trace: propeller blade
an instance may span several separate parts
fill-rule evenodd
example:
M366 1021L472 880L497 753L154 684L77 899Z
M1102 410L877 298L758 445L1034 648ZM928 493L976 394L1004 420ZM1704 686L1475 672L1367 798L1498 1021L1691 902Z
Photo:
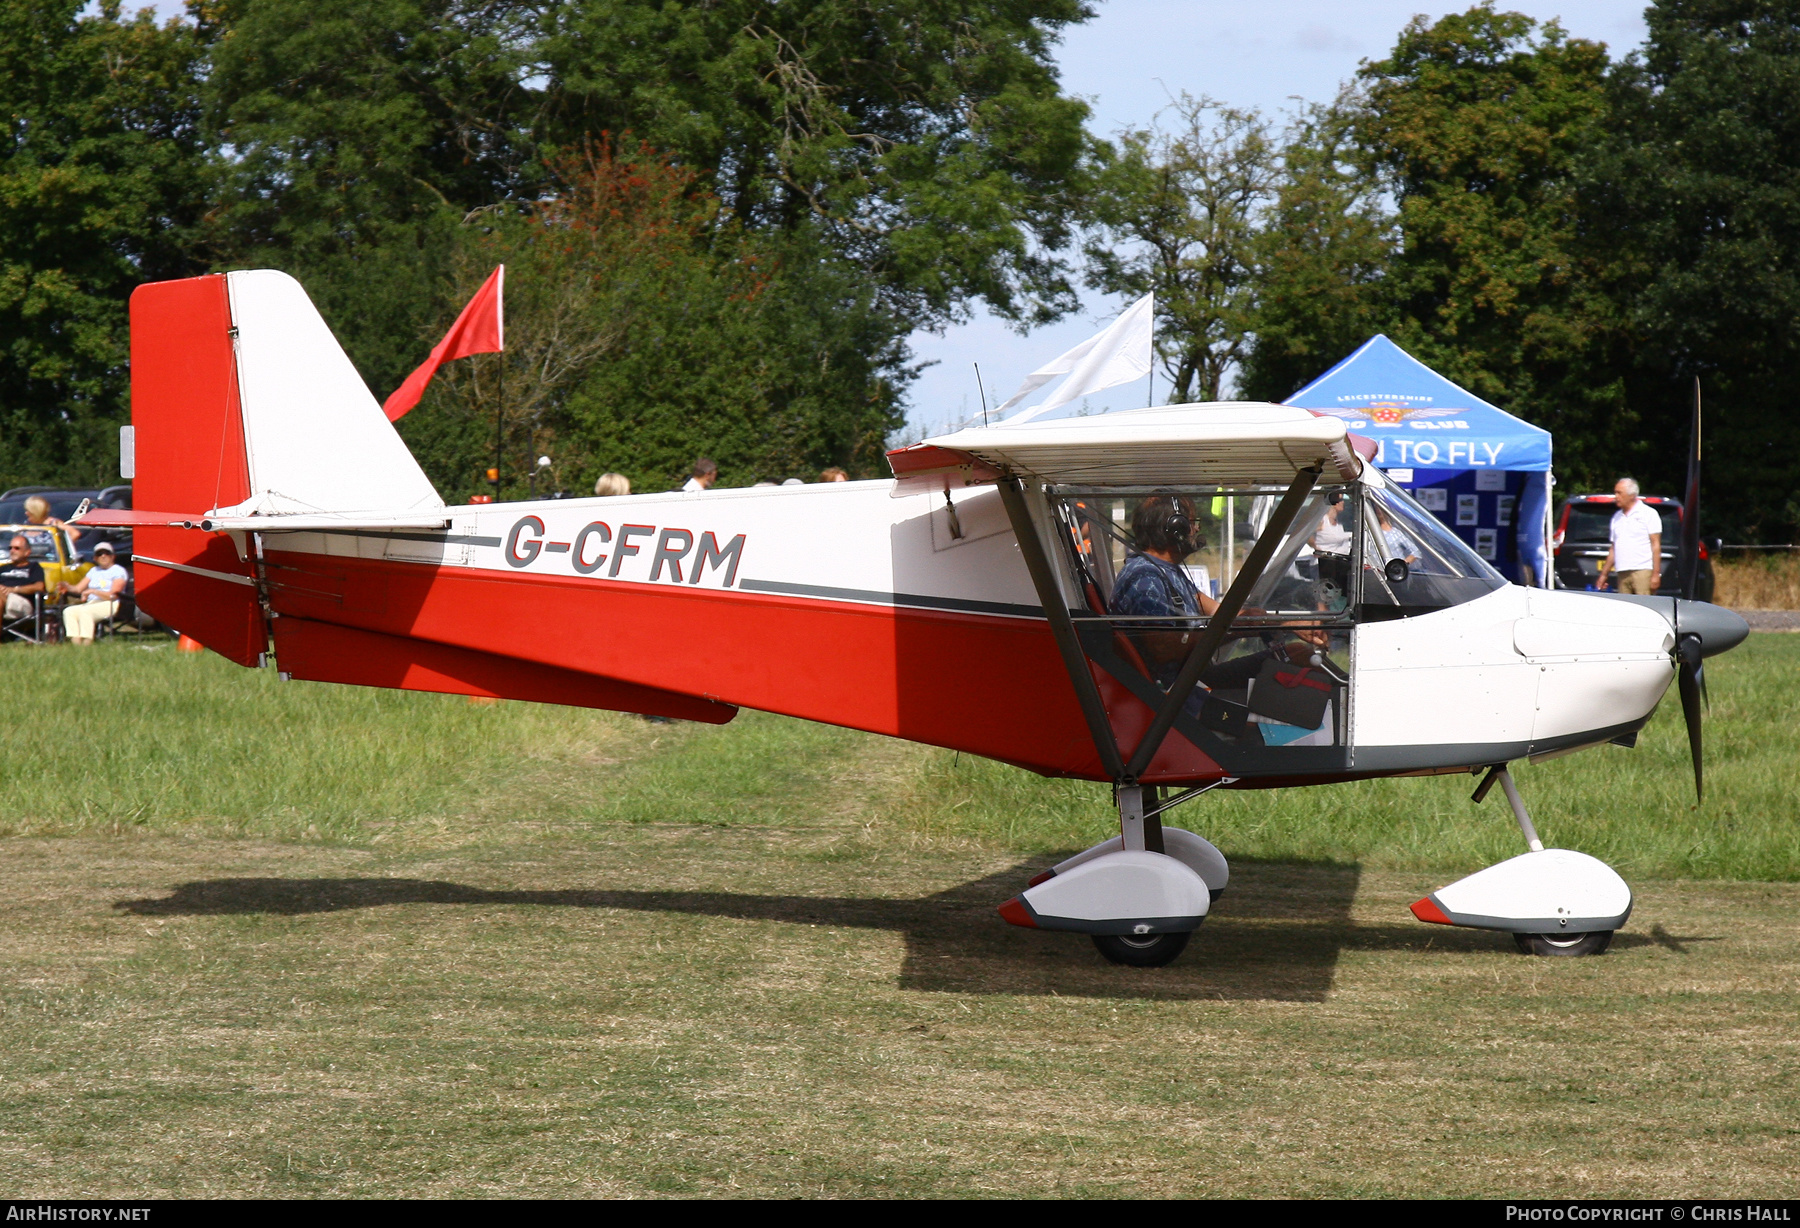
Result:
M1678 560L1680 596L1688 600L1696 599L1700 540L1700 526L1699 515L1702 441L1701 420L1701 391L1699 378L1695 376L1689 451L1682 523L1682 535Z
M1694 771L1697 804L1703 803L1702 732L1702 711L1704 683L1699 637L1690 635L1682 638L1678 645L1678 687L1687 730Z

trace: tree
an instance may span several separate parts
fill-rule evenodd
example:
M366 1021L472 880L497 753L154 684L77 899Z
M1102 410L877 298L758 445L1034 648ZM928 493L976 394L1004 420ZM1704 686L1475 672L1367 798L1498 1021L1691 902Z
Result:
M1644 52L1618 73L1607 139L1598 145L1584 186L1598 242L1627 273L1632 347L1620 362L1642 446L1634 457L1642 476L1665 490L1681 487L1691 383L1698 376L1706 389L1709 432L1703 513L1712 531L1787 541L1800 524L1794 456L1800 453L1800 425L1790 403L1800 373L1800 113L1800 4L1793 0L1660 0L1646 12L1650 36Z
M1054 252L1069 243L1083 188L1086 104L1060 92L1050 47L1059 30L1092 16L1083 0L721 0L705 4L572 0L548 10L540 52L548 70L549 115L540 136L549 144L570 145L591 134L629 132L711 177L711 186L741 226L789 235L808 233L876 284L895 318L920 327L964 315L977 297L1008 318L1043 321L1074 305L1073 294Z
M1120 134L1120 147L1100 175L1092 212L1100 233L1085 246L1090 287L1135 298L1156 293L1157 351L1170 383L1169 403L1221 399L1227 373L1245 357L1254 326L1256 240L1277 178L1277 155L1261 116L1184 94L1171 108L1177 118L1173 131L1141 130Z
M456 227L465 212L528 193L538 178L531 125L541 105L541 93L526 86L541 6L514 0L227 0L200 10L199 34L211 45L205 97L209 141L217 180L205 235L215 267L278 267L302 279L369 382L385 395L416 363L416 338L443 309L434 292L443 285L456 247Z
M1348 89L1334 103L1304 107L1284 134L1275 199L1255 243L1253 338L1238 385L1241 396L1279 402L1334 365L1372 335L1391 327L1382 278L1399 245L1393 217L1354 137L1354 122L1362 101Z
M1384 307L1398 342L1468 389L1556 433L1559 467L1580 472L1603 464L1623 407L1623 385L1603 361L1620 318L1604 258L1582 240L1577 172L1583 151L1597 142L1607 117L1606 52L1601 44L1566 38L1560 27L1483 5L1430 23L1415 17L1388 58L1360 70L1365 99L1355 119L1357 141L1398 205L1399 248L1382 274Z
M0 485L27 481L102 484L117 480L116 427L126 416L128 342L127 297L137 283L199 272L186 241L205 206L196 92L203 52L190 27L174 22L159 27L146 11L122 20L117 0L84 17L82 0L0 0L0 100L10 131L0 150Z
M523 495L539 453L553 457L555 481L579 491L608 469L627 473L638 489L665 489L702 451L718 459L726 484L807 474L832 463L872 470L887 432L898 424L897 385L880 374L897 365L894 321L883 317L876 297L827 254L743 228L719 200L696 187L696 176L643 146L625 156L597 143L549 161L554 189L524 209L502 206L472 214L462 229L443 325L497 262L507 264L508 351L446 366L427 401L402 421L402 432L443 492L477 492L498 447L504 494Z

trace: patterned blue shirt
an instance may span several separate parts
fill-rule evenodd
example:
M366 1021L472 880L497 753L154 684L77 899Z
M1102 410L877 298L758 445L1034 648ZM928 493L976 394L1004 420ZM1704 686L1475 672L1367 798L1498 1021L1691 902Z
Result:
M1186 569L1145 554L1135 554L1128 559L1116 580L1111 605L1111 613L1123 616L1177 615L1194 616L1201 612L1197 588Z

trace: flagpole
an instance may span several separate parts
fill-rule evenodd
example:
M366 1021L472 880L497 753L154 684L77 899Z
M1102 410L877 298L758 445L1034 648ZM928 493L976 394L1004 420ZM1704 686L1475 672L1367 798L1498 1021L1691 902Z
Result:
M500 502L504 449L503 424L504 418L504 352L498 354L496 433L496 456L494 501Z

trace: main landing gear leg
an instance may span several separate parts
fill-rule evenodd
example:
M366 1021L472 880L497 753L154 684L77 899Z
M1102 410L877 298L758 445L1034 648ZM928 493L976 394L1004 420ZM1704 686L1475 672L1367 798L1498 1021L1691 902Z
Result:
M1469 876L1414 903L1410 909L1420 921L1510 931L1521 953L1545 956L1599 955L1606 950L1615 931L1628 919L1633 904L1630 889L1615 871L1595 858L1575 851L1545 848L1505 764L1492 766L1471 800L1481 803L1496 782L1501 785L1530 851Z
M1159 813L1160 791L1156 786L1119 787L1116 792L1121 825L1121 847L1123 851L1165 854L1165 842ZM1185 948L1193 931L1135 934L1091 934L1092 941L1101 955L1111 963L1137 967L1160 967L1172 962Z
M1175 960L1227 884L1229 872L1225 859L1210 843L1184 829L1162 827L1160 810L1205 790L1191 789L1173 799L1164 799L1156 786L1119 787L1120 835L1072 857L1035 878L1024 893L1004 903L999 910L1007 921L1022 926L1087 933L1108 961L1135 967L1158 967Z

